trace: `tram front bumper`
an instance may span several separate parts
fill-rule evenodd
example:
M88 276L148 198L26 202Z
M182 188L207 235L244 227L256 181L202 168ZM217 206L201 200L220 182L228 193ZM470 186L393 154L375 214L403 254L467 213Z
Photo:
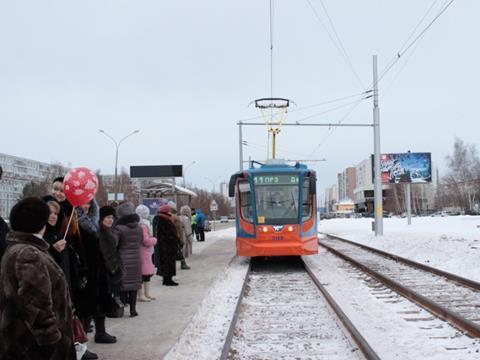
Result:
M297 240L279 240L261 241L257 239L241 238L237 238L237 255L249 257L266 256L287 256L292 255L294 256L318 254L318 240L316 236Z

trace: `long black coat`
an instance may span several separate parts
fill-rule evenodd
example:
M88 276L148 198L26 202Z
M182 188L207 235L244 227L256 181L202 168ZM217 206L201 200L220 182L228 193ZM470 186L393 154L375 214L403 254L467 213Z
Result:
M108 278L110 287L112 287L120 282L122 279L125 271L122 267L121 259L117 250L118 244L118 239L117 235L113 232L111 228L107 228L101 225L100 227L99 240L100 251L106 271L108 274Z
M140 247L143 240L143 233L141 228L139 225L140 217L136 214L130 214L122 217L118 220L114 228L114 231L118 237L118 251L125 273L121 283L121 291L134 291L141 288L142 281Z
M158 253L159 264L156 265L160 270L160 274L165 277L171 277L176 275L176 256L180 241L176 228L170 215L164 214L156 215L156 236L158 241L156 246Z
M72 324L72 312L67 284L62 270L48 253L48 245L45 241L30 234L18 232L12 232L7 236L8 247L1 262L0 281L0 359L7 360L76 360L76 355L73 341Z

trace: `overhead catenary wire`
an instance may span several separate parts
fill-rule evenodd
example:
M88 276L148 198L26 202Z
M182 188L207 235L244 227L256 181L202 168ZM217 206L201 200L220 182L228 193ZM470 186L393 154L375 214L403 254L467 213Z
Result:
M336 129L333 125L332 129L328 129L330 130L328 134L320 141L314 149L309 155L309 157L312 157L315 153L328 139L333 133ZM338 122L338 124L341 124L357 107L361 102L362 101L355 102L352 106L344 115Z
M409 49L425 34L438 19L451 5L455 0L450 0L428 24L408 45L401 47L404 49L399 50L396 55L394 60L388 65L386 67L381 73L378 80L380 82L383 78L392 68ZM435 0L434 4L437 2Z
M392 58L387 64L384 69L384 70L381 71L380 76L382 76L385 69L389 68L392 64L396 62L398 58L397 54L401 52L410 40L413 37L417 30L431 11L435 5L439 0L434 0L432 3L413 29L408 37L404 42L403 44Z
M323 115L340 109L348 106L358 104L363 101L372 97L374 95L369 95L364 97L348 103L340 105L328 110L318 113L301 118L303 119L296 120L296 123L300 123L309 119Z
M320 16L318 12L310 0L306 0L310 7L314 15L324 29L345 63L349 68L362 88L366 91L366 88L356 70L341 40L340 39L329 14L322 0L320 0L323 9L328 19L333 32L338 40L335 40L327 26Z

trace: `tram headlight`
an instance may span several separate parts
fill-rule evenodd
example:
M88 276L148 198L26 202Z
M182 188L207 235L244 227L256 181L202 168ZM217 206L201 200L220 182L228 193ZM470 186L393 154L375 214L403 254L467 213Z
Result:
M262 230L264 233L268 232L268 229L265 225L263 228L262 226Z
M288 226L287 230L290 232L292 232L294 229L294 227L292 226Z

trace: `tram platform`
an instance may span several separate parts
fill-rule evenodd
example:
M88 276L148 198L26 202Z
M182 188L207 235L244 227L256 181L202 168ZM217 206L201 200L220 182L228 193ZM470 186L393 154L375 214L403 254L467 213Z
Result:
M224 229L207 233L205 242L194 241L193 248L193 254L187 261L191 268L190 270L180 270L177 263L177 275L174 279L181 285L172 287L162 286L162 277L156 276L152 277L151 292L157 299L150 302L137 302L138 317L130 318L127 306L124 318L107 318L106 322L107 332L117 337L117 344L96 344L93 339L93 333L89 334L88 349L98 354L100 360L143 360L162 359L176 342L197 311L205 295L217 276L223 271L235 254L235 246L234 227Z

